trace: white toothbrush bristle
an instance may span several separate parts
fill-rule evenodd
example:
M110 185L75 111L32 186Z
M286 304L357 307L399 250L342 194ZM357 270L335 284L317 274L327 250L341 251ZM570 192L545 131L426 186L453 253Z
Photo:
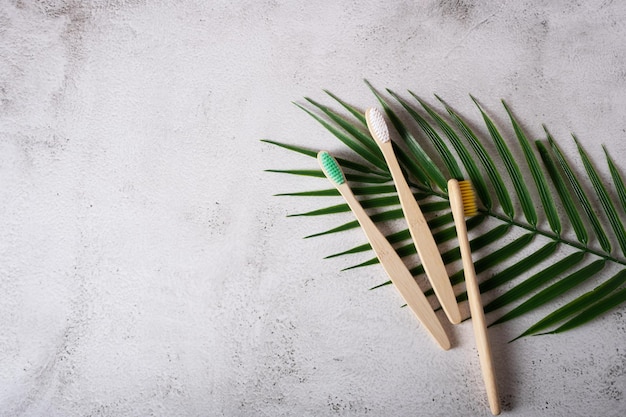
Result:
M371 133L379 140L384 143L389 141L390 137L387 125L382 114L375 108L369 108L366 113L366 117L367 123Z

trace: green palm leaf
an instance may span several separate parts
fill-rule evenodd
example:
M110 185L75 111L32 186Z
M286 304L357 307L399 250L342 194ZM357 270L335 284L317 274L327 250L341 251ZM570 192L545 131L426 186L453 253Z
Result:
M479 284L479 288L482 294L500 286L518 277L525 272L539 264L553 254L558 246L558 242L550 242L524 259L510 266ZM464 301L468 300L466 292L462 292L457 297L458 302Z
M619 199L621 203L622 208L626 213L626 187L617 167L610 156L606 148L603 146L604 151L606 156L608 165Z
M508 228L505 224L470 242L471 247L476 250L495 240L493 236L502 237L506 232ZM460 249L457 247L442 254L442 258L444 264L448 264L456 260L460 259ZM396 251L401 258L411 255L415 255L417 252L413 242L409 244L397 247ZM446 229L442 231L434 233L433 237L438 239L437 243L442 243L456 236L456 234L452 234L450 229ZM364 262L345 269L352 269L379 263L379 259L375 257ZM420 265L410 270L413 275L418 275L424 273L424 268Z
M501 101L510 119L519 142L524 154L530 171L536 186L548 221L552 230L558 235L561 233L561 225L544 173L540 168L538 160L532 150L529 142L516 119L514 117L511 111L504 101Z
M380 149L373 139L341 116L329 108L317 102L310 98L304 98L309 102L326 114L329 118L346 131L355 139L377 157L380 163L383 163L384 158Z
M588 241L588 235L583 222L571 196L569 191L566 186L564 181L546 147L540 140L535 142L543 162L557 192L561 200L564 209L569 219L578 239L583 245L587 245Z
M548 133L548 140L556 157L572 188L591 224L603 250L609 254L611 251L611 245L601 224L599 219L595 213L589 199L583 190L575 174L564 157L559 147L550 135Z
M459 179L463 178L461 171L454 157L450 152L448 148L433 128L428 124L424 118L420 115L407 103L397 95L390 90L388 90L389 92L406 110L418 124L432 143L442 159L448 170L452 178Z
M586 309L564 324L556 329L548 333L554 334L563 332L572 329L588 322L619 305L626 302L626 287L620 290L611 294L610 296L606 297L599 302Z
M360 175L356 174L346 173L345 175L347 180L359 183L384 183L389 181L389 179L383 177L368 175ZM268 169L264 171L266 172L281 173L294 175L314 177L321 178L325 178L324 173L320 170L315 169L307 170L286 170Z
M503 161L515 188L524 213L527 220L534 227L537 223L537 217L533 202L525 183L524 179L517 164L504 140L492 120L484 111L478 102L472 96L472 99L478 108L482 115L489 132Z
M383 160L380 156L373 153L359 142L355 140L314 113L301 105L296 103L296 106L300 108L317 121L353 151L370 163L383 171L387 171L387 168Z
M543 305L547 302L561 295L565 292L570 290L583 282L603 269L605 265L605 260L598 260L564 278L535 295L514 309L504 315L492 323L491 326L505 322L528 312Z
M439 101L444 105L448 113L474 151L486 172L491 182L502 209L508 217L514 218L514 209L506 186L502 178L493 161L478 138L465 121L447 104L443 101L440 97L436 96Z
M626 255L626 232L622 223L618 216L617 211L610 199L606 189L600 180L599 176L588 157L586 153L579 143L575 136L573 136L585 168L602 206L608 218L610 224L614 232L623 254Z
M357 171L365 173L370 173L378 175L390 180L390 176L388 172L382 172L374 170L370 167L344 159L340 158L336 158L337 160L343 167ZM267 143L275 145L283 148L315 158L317 157L319 150L315 151L301 147L300 147L266 139L262 139L261 141Z
M375 223L403 218L403 214L402 209L394 209L375 214L370 217ZM359 227L358 221L354 220L323 232L317 233L311 235L305 236L305 239L326 235L340 232L352 229Z
M534 234L529 233L524 235L523 235L512 242L496 250L482 258L474 261L474 267L477 274L487 270L514 256L532 242L535 236ZM450 275L450 279L453 285L463 282L464 278L463 272L462 270Z
M337 213L347 212L351 210L347 204L339 204L303 213L293 214L287 215L287 217L299 217L316 216ZM364 208L377 208L395 205L399 205L399 198L396 195L362 200L360 202ZM445 202L435 202L431 203L426 203L422 205L422 211L426 213L448 209L448 204Z
M576 252L555 263L549 267L527 279L492 301L483 308L486 313L493 311L521 298L532 291L538 288L545 283L582 261L584 257L584 252Z
M346 255L350 254L354 254L368 251L372 249L370 244L366 243L337 253L326 256L324 259L328 259L332 258ZM392 244L400 242L407 240L411 238L410 233L408 229L405 229L398 232L393 233L384 237Z
M525 331L519 336L514 339L515 340L528 335L535 334L550 327L579 312L603 299L626 282L626 270L622 270L614 276L591 291L584 294L563 306L536 323Z
M395 186L391 185L383 185L381 186L352 187L352 190L355 195L374 195L394 193L396 192ZM308 196L312 197L331 196L340 196L339 191L335 188L330 189L318 190L311 191L297 192L273 194L275 196ZM424 194L414 194L416 199L420 200L426 197Z
M435 109L409 91L427 114L422 115L412 104L389 90L391 102L366 82L395 130L393 147L438 244L450 241L455 235L446 194L446 174L460 180L466 175L472 182L482 206L481 215L468 220L476 272L485 276L479 286L481 293L493 292L492 301L485 306L485 311L494 313L516 301L521 304L493 321L498 324L532 312L538 307L558 299L560 306L528 328L520 337L545 331L557 333L579 326L625 302L626 260L626 232L617 211L619 205L626 213L626 187L617 166L604 149L616 197L616 204L580 143L575 142L580 160L588 178L584 179L572 166L546 128L547 145L537 140L533 150L526 134L506 103L502 102L516 140L508 144L491 117L472 97L480 112L483 128L473 126L437 95L443 110ZM388 223L394 231L394 221L403 218L396 191L377 145L369 136L362 110L325 91L347 116L327 105L307 98L307 105L298 105L341 142L342 153L350 158L338 160L354 193L361 196L362 206L379 211L370 215L375 223ZM572 298L571 290L596 276L608 263L620 267L620 272L583 295ZM416 253L407 229L401 228L386 235L400 256L407 257ZM463 272L458 262L460 255L458 247L448 247L442 254L455 285L463 281ZM290 216L347 216L348 206L342 202ZM324 198L339 195L336 189L318 189L276 194L283 196ZM316 178L325 176L312 164L301 169L271 170L266 171ZM314 157L316 151L264 138L264 144L279 147L289 152ZM343 232L359 227L355 219L328 230L312 234L307 238ZM370 244L362 243L328 256L333 258L371 251ZM501 171L491 158L485 146L495 146L504 167ZM589 246L588 225L597 239L601 249ZM522 171L528 171L535 185L531 191L524 182ZM523 219L515 218L513 197L524 212ZM378 263L376 257L345 269L352 269ZM622 250L619 256L611 253L611 240L618 242ZM511 195L501 176L505 173L510 178L514 191ZM518 146L523 155L520 162L515 159L512 145ZM420 264L410 270L416 276L425 273ZM544 264L549 265L529 277L527 272ZM574 251L565 257L560 250L570 247ZM499 288L505 283L512 283L513 287L505 291ZM575 239L568 237L568 226L575 232ZM457 295L459 302L467 299L465 292ZM538 213L533 200L539 200L541 209ZM591 259L588 265L580 267L584 259ZM556 190L559 199L552 198L552 190ZM443 163L443 172L434 160ZM501 263L500 271L490 273ZM425 294L432 296L432 290L426 289ZM389 285L388 281L372 288ZM421 137L428 143L419 143Z
M347 204L339 204L307 212L287 215L287 217L299 217L316 216L337 213L347 212L351 210ZM399 198L395 195L387 197L383 197L361 200L361 205L365 208L385 207L387 206L399 204Z
M456 237L456 227L451 227L439 231L433 234L433 237L436 243L440 244L450 240ZM407 240L411 238L408 228L386 236L387 240L392 244ZM369 243L357 246L339 253L333 254L326 257L326 259L349 254L353 254L371 250L371 245ZM473 229L483 222L485 220L485 216L475 216L467 221L467 227L468 231Z
M512 242L500 248L480 259L474 261L474 267L477 274L482 272L491 267L496 265L513 256L533 241L534 235L530 233L523 235ZM453 285L456 285L464 281L463 270L460 270L450 276L450 280ZM425 295L431 295L434 293L431 289L425 292ZM460 259L460 252L458 256L454 260ZM476 247L472 247L472 250L476 250Z
M415 94L410 91L409 92L422 106L426 111L435 121L440 129L445 133L462 162L467 172L479 199L489 211L492 207L492 201L485 182L476 164L468 151L462 144L461 140L457 134L448 123L429 106ZM462 177L455 177L457 179L461 181Z
M366 120L363 112L362 112L355 107L347 103L339 98L329 91L328 90L324 90L326 93L340 104L353 115L356 119L360 121L363 126L366 126Z

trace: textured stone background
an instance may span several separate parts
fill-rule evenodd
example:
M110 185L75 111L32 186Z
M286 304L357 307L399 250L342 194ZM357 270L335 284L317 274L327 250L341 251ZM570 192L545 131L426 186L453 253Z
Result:
M605 143L622 166L626 151L626 4L618 1L426 1L301 2L291 1L155 1L1 0L0 17L0 416L387 416L488 415L469 322L450 330L457 347L442 353L422 331L391 288L367 292L383 278L376 267L339 274L346 260L319 261L331 251L364 241L358 232L327 240L300 240L301 236L337 225L336 219L286 219L284 215L319 206L315 201L271 197L276 192L321 188L319 182L262 173L265 168L304 168L310 161L258 142L261 137L331 149L339 147L326 131L291 104L307 95L327 102L323 87L364 108L375 101L361 80L367 77L377 88L410 89L428 99L436 92L470 118L479 121L467 94L472 93L503 122L499 99L507 99L533 138L542 135L541 122L566 143L570 131L576 133L606 177L600 143ZM549 310L492 329L506 416L621 416L626 414L626 333L623 307L580 329L562 335L507 341Z

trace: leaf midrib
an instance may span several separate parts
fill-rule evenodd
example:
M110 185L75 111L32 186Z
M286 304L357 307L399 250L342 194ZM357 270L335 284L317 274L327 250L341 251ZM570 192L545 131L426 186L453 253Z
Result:
M620 259L608 253L597 250L576 241L565 239L553 232L541 230L539 228L526 223L520 222L507 216L499 214L494 211L481 208L477 211L482 214L491 217L509 225L522 228L531 232L548 238L558 243L566 245L611 262L624 266L626 266L626 259ZM436 196L449 201L447 194L433 190L424 190L424 188L412 183L410 185L432 196Z
M531 225L519 222L510 218L488 210L481 209L478 211L485 215L492 217L510 225L522 228L529 231L548 238L558 243L561 243L580 250L598 257L621 265L626 266L626 260L617 258L612 255L589 247L578 242L565 239L555 233L544 231Z

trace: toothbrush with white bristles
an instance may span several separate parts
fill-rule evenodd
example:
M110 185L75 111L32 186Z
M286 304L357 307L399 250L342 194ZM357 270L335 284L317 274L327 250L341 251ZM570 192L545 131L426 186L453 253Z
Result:
M392 282L404 299L407 305L414 313L422 324L444 350L450 349L450 342L436 314L414 278L392 246L372 221L354 195L346 181L344 174L336 160L327 151L320 151L317 156L321 167L324 173L341 194L358 220L381 264L389 276Z
M451 323L456 324L461 322L461 315L452 286L438 248L422 212L412 193L403 174L394 152L388 129L383 116L376 108L369 108L365 114L368 127L370 132L381 149L390 171L400 200L401 206L422 265L441 306Z

